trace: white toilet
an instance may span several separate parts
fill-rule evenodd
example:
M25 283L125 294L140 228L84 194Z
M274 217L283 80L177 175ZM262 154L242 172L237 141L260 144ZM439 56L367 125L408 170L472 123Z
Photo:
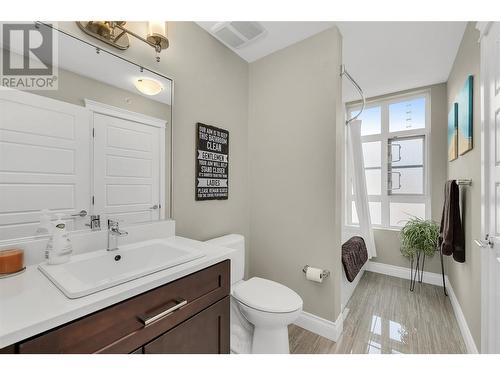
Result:
M231 351L235 353L278 353L289 354L288 325L294 322L299 316L302 310L303 302L301 298L297 293L285 286L270 280L254 277L248 280L243 280L245 260L245 241L242 235L232 234L206 241L208 243L237 250L236 254L231 260Z

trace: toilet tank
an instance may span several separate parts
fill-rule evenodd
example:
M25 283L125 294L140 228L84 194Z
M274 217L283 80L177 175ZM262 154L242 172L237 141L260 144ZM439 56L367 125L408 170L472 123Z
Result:
M244 276L245 262L245 240L244 236L237 234L231 234L215 238L205 242L217 246L225 247L236 250L236 252L232 258L231 256L231 284L233 285L239 281L243 280Z

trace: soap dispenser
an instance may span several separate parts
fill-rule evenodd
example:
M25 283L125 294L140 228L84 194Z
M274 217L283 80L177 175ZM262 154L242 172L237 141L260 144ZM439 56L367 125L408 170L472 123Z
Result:
M54 224L53 233L47 245L45 256L48 264L61 264L69 261L72 251L72 246L71 241L68 234L66 230L66 223L62 219L64 214L57 214L57 220Z

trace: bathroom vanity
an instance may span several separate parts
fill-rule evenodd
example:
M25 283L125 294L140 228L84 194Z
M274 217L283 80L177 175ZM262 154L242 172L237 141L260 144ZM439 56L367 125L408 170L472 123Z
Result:
M121 354L129 353L140 354L201 353L206 354L229 353L229 316L230 260L226 260L98 311L3 348L0 353L38 354L43 353L106 353Z
M132 353L160 354L177 353L229 353L229 289L230 261L226 260L162 286L36 336L15 344L15 352L22 354L41 353Z
M22 244L25 249L28 266L25 272L10 278L0 279L0 353L142 353L146 354L165 353L229 353L230 347L229 315L230 309L231 261L234 254L233 250L181 237L175 236L175 224L172 220L127 227L130 236L123 240L119 250L108 252L109 257L121 256L126 259L129 249L146 248L153 238L177 249L189 249L204 256L166 268L78 298L68 298L62 288L49 279L40 269L43 262L40 249L46 240L35 240ZM98 254L107 250L89 250L95 247L102 249L106 233L101 231L92 233L85 232L72 235L75 252L72 262L78 263L79 259L93 259L94 254ZM107 265L112 276L114 263Z

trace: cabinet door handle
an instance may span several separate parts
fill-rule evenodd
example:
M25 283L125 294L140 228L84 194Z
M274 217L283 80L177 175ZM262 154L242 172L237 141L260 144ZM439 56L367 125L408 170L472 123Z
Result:
M175 300L176 304L175 305L155 315L149 316L151 315L145 315L139 316L139 320L146 326L170 314L179 309L183 306L187 304L187 300L183 299L177 299Z

